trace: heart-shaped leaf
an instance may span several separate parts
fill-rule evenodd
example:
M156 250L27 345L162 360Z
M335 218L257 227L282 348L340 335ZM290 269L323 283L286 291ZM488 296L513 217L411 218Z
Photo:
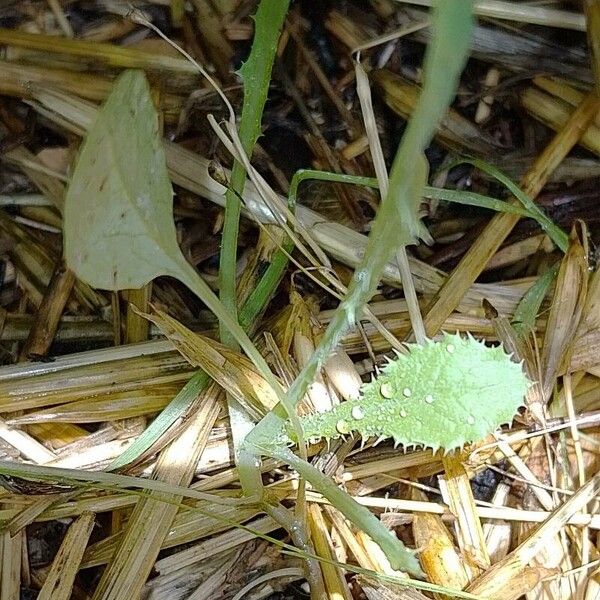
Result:
M204 302L230 332L281 399L281 388L265 361L246 334L191 265L185 259L178 246L172 212L172 190L158 126L158 116L153 105L148 84L143 71L129 70L119 76L83 142L65 200L64 223L64 244L67 263L78 277L94 287L113 290L141 287L159 275L169 275L182 281Z
M147 81L142 71L128 70L119 77L83 142L65 200L64 220L66 260L79 278L96 288L115 290L141 287L159 275L171 274L182 257L177 243L172 213L172 190L158 127L158 117L153 105Z

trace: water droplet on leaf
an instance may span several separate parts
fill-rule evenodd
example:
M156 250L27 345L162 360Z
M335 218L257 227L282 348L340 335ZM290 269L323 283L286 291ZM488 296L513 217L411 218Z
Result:
M352 418L356 420L360 420L364 418L364 413L361 407L359 406L354 406L351 411L351 414Z
M380 392L383 397L387 399L391 399L393 396L393 390L390 384L388 383L382 383L380 387Z
M344 435L349 433L350 431L348 424L345 420L339 420L336 424L336 429L340 434Z

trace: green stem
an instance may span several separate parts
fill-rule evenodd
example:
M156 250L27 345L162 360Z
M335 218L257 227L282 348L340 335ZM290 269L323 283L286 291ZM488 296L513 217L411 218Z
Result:
M369 236L363 259L354 274L345 299L338 308L319 345L288 391L286 410L294 409L314 379L317 372L335 349L344 334L356 319L375 290L385 266L400 245L414 242L423 227L418 218L418 206L426 181L424 170L424 151L455 92L459 76L467 56L472 22L470 0L454 0L437 4L433 22L436 35L427 50L425 61L425 82L419 104L413 114L399 148L390 175L390 190L381 203ZM312 472L315 468L283 448L282 453L299 472L320 489L326 488L338 507L352 513L357 525L368 529L391 561L398 563L398 557L406 553L399 541L384 533L386 528L372 516L366 517L351 498L342 492L323 474L319 477ZM269 442L285 426L280 411L271 411L246 438L245 445L251 452L262 452ZM415 170L415 161L419 161L419 168Z
M423 573L414 554L408 551L400 541L365 507L357 503L341 490L331 478L307 462L299 458L287 448L271 449L262 448L263 453L286 462L317 489L339 510L352 522L360 526L362 530L379 544L392 564L393 568L407 572L418 577L423 577Z
M564 253L567 251L569 244L569 236L548 217L524 191L520 187L501 171L492 165L480 159L461 158L450 166L449 168L463 163L470 164L490 175L502 183L524 207L528 212L530 217L535 219L557 247Z

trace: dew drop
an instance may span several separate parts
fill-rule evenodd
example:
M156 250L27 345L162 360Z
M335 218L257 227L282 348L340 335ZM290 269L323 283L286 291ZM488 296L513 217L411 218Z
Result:
M340 434L344 435L349 433L350 431L348 424L345 420L339 420L336 424L336 429Z
M407 412L403 409L401 409L400 412L400 416L404 418L407 417Z
M446 347L447 352L451 354L455 352L455 346L452 344L448 344Z
M405 397L410 397L412 393L411 389L407 387L403 389L403 392L402 392Z
M434 402L434 399L432 395L431 394L427 394L424 399L426 403L430 404Z
M351 411L351 414L352 418L356 420L360 420L364 418L364 413L361 407L359 406L354 406Z
M390 384L388 383L382 383L380 387L380 392L383 397L387 399L391 399L393 396L393 390Z

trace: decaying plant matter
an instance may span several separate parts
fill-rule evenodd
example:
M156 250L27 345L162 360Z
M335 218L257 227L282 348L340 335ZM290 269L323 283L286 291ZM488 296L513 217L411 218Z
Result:
M585 598L596 596L599 396L600 280L597 272L600 74L600 2L585 0L582 10L504 2L286 2L278 0L99 2L29 0L0 7L0 145L1 348L0 387L0 600L30 593L42 598L290 598L309 590L313 598L487 597Z

